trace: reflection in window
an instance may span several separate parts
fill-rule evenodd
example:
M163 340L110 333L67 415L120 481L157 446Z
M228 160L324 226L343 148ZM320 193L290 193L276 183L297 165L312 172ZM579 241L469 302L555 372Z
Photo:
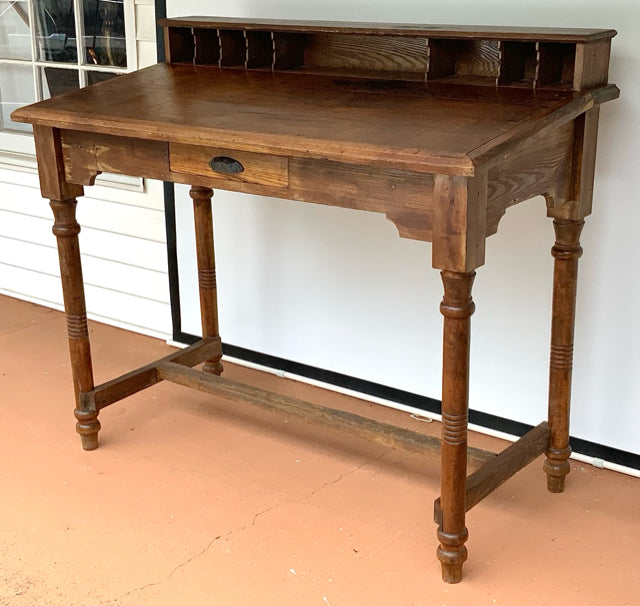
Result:
M77 63L77 57L74 6L72 0L33 0L34 4L37 52L39 60L69 63Z
M118 76L119 74L108 72L89 71L87 74L87 84L89 85L94 84L108 80Z
M0 0L0 58L19 59L31 60L31 37L30 33L28 3L27 0Z
M43 99L56 96L79 88L79 70L54 67L45 67L40 69L41 73L42 91L42 95Z
M123 0L83 0L85 29L84 46L86 55L85 62L91 64L126 67L126 48Z
M123 0L83 0L82 4L81 27L84 31L77 33L73 0L33 0L36 17L36 31L39 59L43 61L74 63L78 61L78 39L82 40L82 63L87 64L126 67L126 48Z

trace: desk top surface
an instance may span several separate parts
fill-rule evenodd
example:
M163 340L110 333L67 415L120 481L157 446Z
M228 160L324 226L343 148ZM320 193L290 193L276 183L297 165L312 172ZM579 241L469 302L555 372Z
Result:
M594 104L618 96L614 85L586 92L538 91L418 82L403 82L317 75L236 70L205 66L161 64L16 110L13 120L67 129L276 154L328 159L361 164L383 165L423 172L472 175L476 166L505 147L534 134L543 127L575 117Z

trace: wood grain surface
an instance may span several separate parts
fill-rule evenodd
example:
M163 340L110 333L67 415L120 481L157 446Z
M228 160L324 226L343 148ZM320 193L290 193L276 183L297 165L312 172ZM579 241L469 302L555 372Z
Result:
M285 187L288 183L288 159L284 157L225 149L188 145L176 143L169 146L169 161L171 171L176 172L204 176L214 179L224 179L280 187ZM244 170L237 174L222 174L214 172L208 163L213 157L231 157L241 163Z
M581 93L546 91L532 95L529 90L437 85L417 82L365 81L299 74L252 72L204 66L168 65L162 64L16 110L12 116L15 121L145 139L321 159L444 174L473 175L477 150L489 155L494 146L535 131L538 124L551 125L558 119L566 121L582 113L602 89Z

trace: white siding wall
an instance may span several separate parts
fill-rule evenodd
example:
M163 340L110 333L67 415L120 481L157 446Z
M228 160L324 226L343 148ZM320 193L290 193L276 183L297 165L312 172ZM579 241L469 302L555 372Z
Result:
M77 215L82 228L80 238L89 317L136 331L167 338L171 331L162 189L161 182L145 181L143 191L101 186L85 188L85 196L79 200ZM41 198L36 171L0 168L0 293L36 302L56 308L63 308L55 239L51 231L53 220L47 201ZM138 66L143 67L156 62L155 19L153 0L135 0L136 32L136 47Z

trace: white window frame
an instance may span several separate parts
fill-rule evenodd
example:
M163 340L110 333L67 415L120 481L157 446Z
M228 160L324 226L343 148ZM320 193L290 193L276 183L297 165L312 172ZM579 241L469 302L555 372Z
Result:
M53 67L78 71L80 87L87 86L87 72L102 72L120 74L132 72L138 68L136 33L136 23L135 0L124 0L123 4L125 25L125 42L127 61L127 67L121 67L89 64L85 62L83 41L85 36L82 0L72 0L74 9L77 51L77 62L67 63L38 60L36 18L33 0L27 0L28 4L29 23L32 59L20 59L0 58L0 70L3 64L31 66L32 70L36 102L43 99L42 81L39 72L42 67ZM31 133L8 132L0 130L0 168L31 172L37 172L34 141ZM144 184L142 178L111 174L98 175L96 183L114 187L136 191L144 191Z

